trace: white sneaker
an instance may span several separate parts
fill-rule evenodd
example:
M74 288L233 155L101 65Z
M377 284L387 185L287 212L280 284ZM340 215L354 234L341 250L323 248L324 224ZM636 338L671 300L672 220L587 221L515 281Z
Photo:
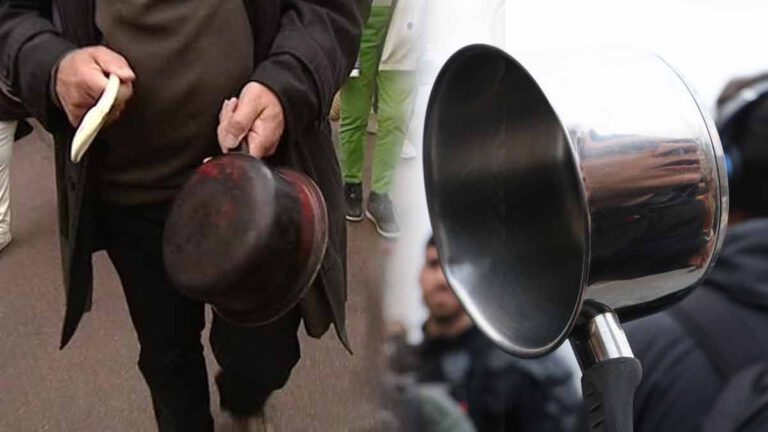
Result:
M0 251L2 251L11 243L12 239L12 238L11 234L7 232L7 233L0 234Z
M410 142L407 138L404 142L401 153L401 157L404 159L413 159L417 157L418 153L416 149Z

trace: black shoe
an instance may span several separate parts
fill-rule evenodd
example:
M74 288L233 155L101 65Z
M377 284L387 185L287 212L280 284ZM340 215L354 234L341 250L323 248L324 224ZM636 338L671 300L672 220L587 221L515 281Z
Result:
M393 205L388 195L372 192L370 193L366 212L366 216L373 221L379 234L386 238L396 238L400 236L401 232Z
M345 191L346 211L346 219L355 222L363 221L363 201L362 197L363 193L361 183L345 183L344 187Z

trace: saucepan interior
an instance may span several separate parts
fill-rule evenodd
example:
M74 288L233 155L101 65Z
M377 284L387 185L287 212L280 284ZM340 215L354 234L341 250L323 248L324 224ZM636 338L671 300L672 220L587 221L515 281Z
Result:
M588 245L588 216L580 174L572 154L567 134L546 96L524 68L503 51L489 46L475 45L460 50L446 62L434 85L428 106L425 130L425 178L430 216L443 267L450 284L473 319L497 344L512 354L527 357L542 355L554 349L567 337L579 309L587 271Z

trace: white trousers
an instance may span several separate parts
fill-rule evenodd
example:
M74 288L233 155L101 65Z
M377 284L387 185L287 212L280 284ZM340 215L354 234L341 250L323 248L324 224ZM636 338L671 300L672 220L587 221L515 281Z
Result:
M17 123L16 121L0 121L0 244L10 236L11 211L10 206L10 166L12 154L12 149Z

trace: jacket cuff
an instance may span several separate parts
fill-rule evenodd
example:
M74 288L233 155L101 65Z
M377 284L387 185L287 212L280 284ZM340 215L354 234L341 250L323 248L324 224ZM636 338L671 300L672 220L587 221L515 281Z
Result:
M272 47L272 54L288 54L294 57L304 68L308 83L314 83L313 94L316 98L318 111L316 114L320 120L328 113L332 100L337 89L335 86L337 82L342 82L346 77L345 70L339 77L334 72L328 60L323 53L322 47L309 36L307 31L292 31L281 33Z
M325 118L324 111L320 109L318 90L315 79L309 69L293 55L287 54L272 55L258 66L251 79L264 85L274 92L282 104L286 125L284 134L292 133L316 127Z
M13 80L16 91L33 116L39 120L48 130L57 119L65 118L62 111L56 106L55 84L53 72L63 56L78 48L75 45L53 32L46 32L38 35L26 42L19 51L17 56L16 73Z

